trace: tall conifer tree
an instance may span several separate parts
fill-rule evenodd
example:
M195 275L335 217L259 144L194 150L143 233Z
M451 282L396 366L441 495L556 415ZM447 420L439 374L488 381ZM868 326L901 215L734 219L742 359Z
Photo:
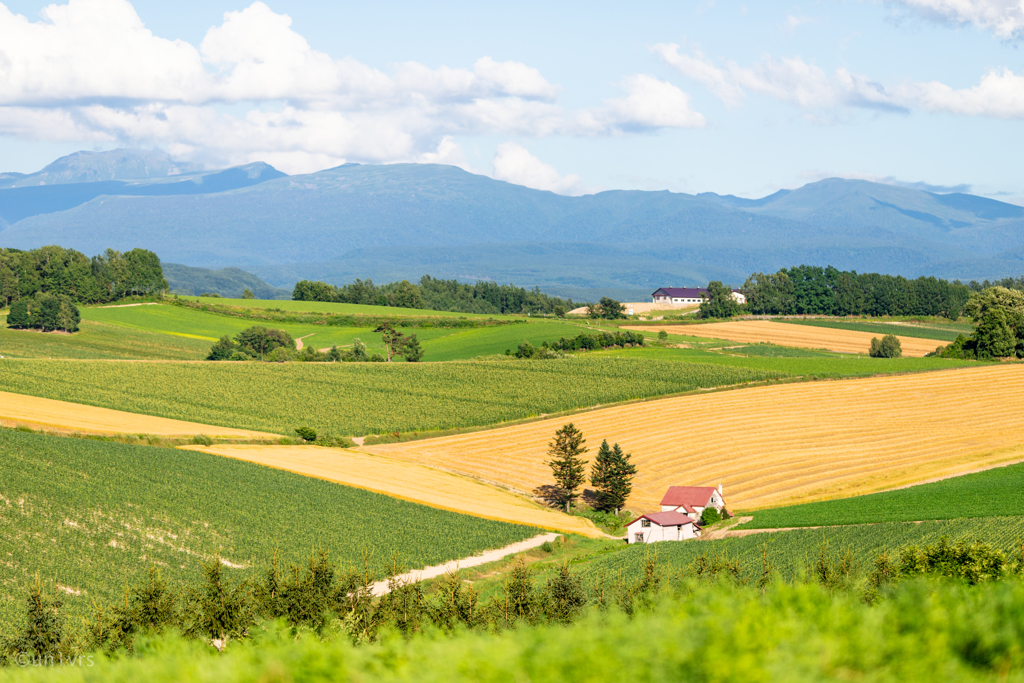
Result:
M551 468L555 480L558 486L561 500L565 505L567 513L578 495L577 488L586 481L584 462L581 456L589 449L584 447L585 441L581 431L575 428L571 422L556 431L554 442L550 442L548 454L552 459L546 462Z

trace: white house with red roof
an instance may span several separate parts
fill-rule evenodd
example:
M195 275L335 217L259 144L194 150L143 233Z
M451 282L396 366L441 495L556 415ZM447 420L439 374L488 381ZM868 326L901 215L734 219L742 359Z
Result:
M693 487L673 486L669 488L661 502L661 512L641 515L627 525L627 543L648 543L675 540L686 540L699 537L701 533L699 522L705 509L712 506L721 513L725 508L722 485L716 487Z

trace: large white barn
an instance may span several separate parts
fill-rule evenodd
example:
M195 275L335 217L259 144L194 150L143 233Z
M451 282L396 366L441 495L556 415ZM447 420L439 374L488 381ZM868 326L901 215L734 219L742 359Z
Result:
M669 287L667 288L660 288L652 294L653 302L660 304L682 305L691 304L700 304L707 295L707 288L677 288ZM739 304L746 304L745 296L739 290L733 289L733 297Z

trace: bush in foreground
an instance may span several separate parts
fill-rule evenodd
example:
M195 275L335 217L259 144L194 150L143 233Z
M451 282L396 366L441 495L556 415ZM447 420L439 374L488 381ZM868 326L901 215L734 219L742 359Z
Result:
M902 357L902 350L900 341L894 334L887 334L880 339L876 337L872 338L869 353L870 357L879 358L898 358Z

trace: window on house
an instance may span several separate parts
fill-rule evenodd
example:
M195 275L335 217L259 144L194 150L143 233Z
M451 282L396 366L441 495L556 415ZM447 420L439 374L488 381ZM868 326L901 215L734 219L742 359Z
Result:
M644 519L641 521L641 525L643 528L647 528L651 526L651 523L649 519Z
M641 543L645 542L644 541L644 534L641 532L636 532L634 536L634 542Z

